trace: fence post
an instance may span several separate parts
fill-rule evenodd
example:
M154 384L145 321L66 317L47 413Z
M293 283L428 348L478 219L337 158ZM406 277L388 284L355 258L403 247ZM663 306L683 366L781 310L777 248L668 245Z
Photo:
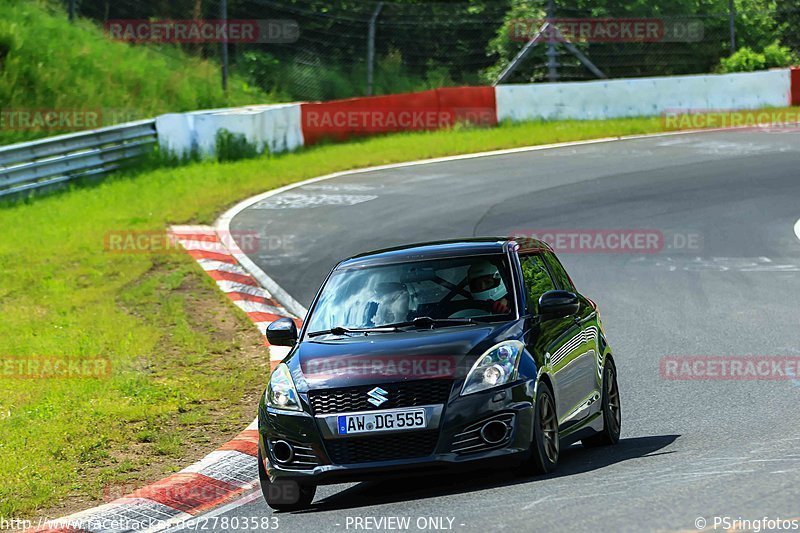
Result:
M69 0L68 7L68 12L69 20L70 22L74 21L76 8L76 0Z
M222 87L223 91L227 91L228 85L228 64L229 60L228 53L228 34L227 21L228 17L227 0L220 0L220 19L225 26L222 41L220 45L221 47L221 67Z
M377 19L383 6L383 2L378 2L374 11L369 21L368 32L367 55L367 76L366 95L371 97L373 90L374 62L376 23Z
M549 28L548 39L548 47L546 53L548 69L548 82L558 82L558 67L556 45L552 28ZM554 16L554 0L548 0L547 13L547 20L555 29Z

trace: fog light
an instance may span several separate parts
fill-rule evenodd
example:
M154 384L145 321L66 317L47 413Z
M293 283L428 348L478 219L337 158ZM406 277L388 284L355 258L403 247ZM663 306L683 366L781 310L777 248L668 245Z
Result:
M272 448L272 452L277 462L282 463L288 463L292 461L294 453L292 447L287 441L280 440L273 443Z
M508 426L502 422L497 420L487 422L481 429L480 434L482 439L489 444L496 444L504 440L507 434Z

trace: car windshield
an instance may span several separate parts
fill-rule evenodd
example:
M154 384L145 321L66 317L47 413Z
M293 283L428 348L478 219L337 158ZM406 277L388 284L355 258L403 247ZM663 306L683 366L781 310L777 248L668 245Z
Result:
M333 272L324 287L310 317L307 331L313 334L337 328L354 329L377 328L383 326L408 323L424 317L426 322L439 321L455 326L459 321L454 320L447 323L446 319L504 320L514 315L515 305L506 255L496 254L431 260L372 266L344 267Z

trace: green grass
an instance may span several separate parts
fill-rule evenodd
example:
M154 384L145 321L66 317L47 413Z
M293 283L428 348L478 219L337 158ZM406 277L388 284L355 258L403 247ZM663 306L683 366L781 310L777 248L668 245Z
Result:
M223 332L246 326L244 315L228 304L198 267L185 255L122 255L103 252L104 235L109 231L160 230L173 223L210 223L229 205L255 193L330 172L415 159L556 142L662 131L660 117L601 121L509 124L493 129L469 129L396 135L312 148L300 152L228 163L202 162L114 177L96 186L76 189L0 210L0 261L3 266L0 288L0 356L35 356L110 357L114 370L106 380L0 380L0 517L38 514L54 503L71 498L97 498L104 485L158 476L209 449L209 434L230 436L251 419L267 377L267 354L248 337ZM197 445L191 453L181 448L186 445Z
M231 79L227 95L221 90L219 64L187 55L171 44L160 46L133 45L109 40L95 23L80 18L71 25L62 9L49 2L25 0L3 0L0 4L0 106L4 111L57 110L99 110L102 124L152 117L162 113L269 102L272 98L235 77ZM0 122L0 145L36 137L65 133L60 129L19 129L7 113Z

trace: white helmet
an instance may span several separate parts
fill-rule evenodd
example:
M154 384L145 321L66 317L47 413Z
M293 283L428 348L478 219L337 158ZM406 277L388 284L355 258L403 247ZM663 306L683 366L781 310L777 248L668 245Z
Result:
M501 299L506 296L507 291L497 267L490 262L483 260L471 265L468 272L469 284L470 292L476 300L489 300L496 301Z
M410 296L407 288L405 284L397 282L382 282L377 285L376 289L375 300L378 305L377 310L373 319L375 325L379 326L385 324L389 324L407 321L410 310Z

